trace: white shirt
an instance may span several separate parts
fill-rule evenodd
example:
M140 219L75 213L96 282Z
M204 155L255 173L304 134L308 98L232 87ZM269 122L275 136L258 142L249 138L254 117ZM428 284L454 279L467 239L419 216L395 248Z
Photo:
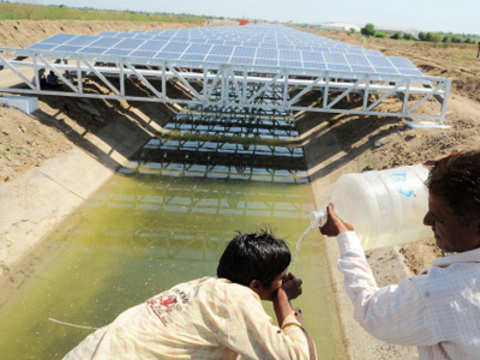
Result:
M279 327L273 325L271 317L267 315L257 294L248 287L222 279L206 277L180 284L153 297L144 303L131 308L122 313L110 324L91 334L65 356L65 360L163 359L232 360L241 355L246 359L283 359L309 359L309 351L307 338L303 329L292 311Z
M355 319L374 337L390 343L418 346L420 359L425 360L450 359L454 360L473 359L480 359L480 249L473 250L437 259L433 263L432 268L425 270L419 275L404 279L399 284L378 288L376 281L366 259L358 237L355 232L345 232L337 236L341 254L338 265L344 276L346 290L353 304Z

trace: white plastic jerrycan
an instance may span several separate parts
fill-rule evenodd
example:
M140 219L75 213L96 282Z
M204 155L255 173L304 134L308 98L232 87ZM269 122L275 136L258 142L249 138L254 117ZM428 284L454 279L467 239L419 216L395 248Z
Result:
M428 169L421 164L376 171L371 171L355 174L348 174L341 176L335 185L331 198L337 213L345 221L353 225L360 238L365 249L394 245L432 237L432 230L423 224L423 219L428 207L428 190L424 184L428 176Z

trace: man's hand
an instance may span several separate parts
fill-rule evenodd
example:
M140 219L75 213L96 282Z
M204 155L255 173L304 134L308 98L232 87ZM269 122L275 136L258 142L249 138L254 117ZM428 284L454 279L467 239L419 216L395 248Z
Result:
M336 214L334 210L334 206L331 202L327 207L327 212L328 216L326 224L320 228L320 232L324 235L331 236L336 236L341 233L348 231L354 231L354 227L350 224L345 222L339 217Z
M300 278L296 278L292 273L289 273L284 277L282 287L285 291L287 295L289 300L295 299L296 298L302 293L302 286L303 282Z

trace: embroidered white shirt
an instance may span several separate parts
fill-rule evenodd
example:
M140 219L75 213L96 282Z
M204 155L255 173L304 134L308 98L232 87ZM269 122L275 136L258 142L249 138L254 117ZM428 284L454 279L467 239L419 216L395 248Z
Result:
M353 304L355 319L374 337L390 343L418 346L420 359L425 360L450 359L455 360L480 359L480 249L460 253L437 259L433 263L432 268L424 270L420 275L407 278L397 284L379 288L366 259L358 237L355 232L345 232L337 236L341 254L338 264L340 271L344 274L345 288Z

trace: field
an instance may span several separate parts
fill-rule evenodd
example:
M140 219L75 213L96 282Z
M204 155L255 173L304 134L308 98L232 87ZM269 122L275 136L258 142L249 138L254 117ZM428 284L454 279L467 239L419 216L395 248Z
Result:
M0 20L68 20L101 21L124 21L147 22L173 22L202 24L206 17L189 15L179 15L152 13L144 12L103 10L70 8L62 5L56 6L40 6L31 4L7 3L0 3Z

